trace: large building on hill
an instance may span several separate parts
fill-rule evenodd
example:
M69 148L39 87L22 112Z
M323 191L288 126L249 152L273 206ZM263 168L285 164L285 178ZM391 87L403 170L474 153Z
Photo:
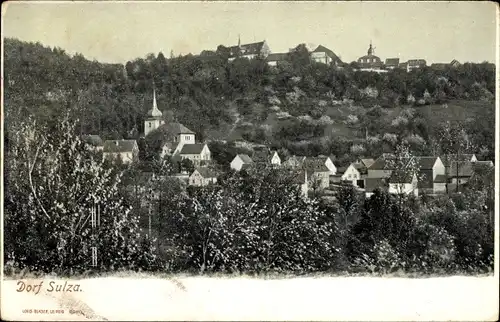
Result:
M329 65L331 64L335 66L339 66L339 68L343 64L340 58L331 50L321 45L319 45L315 50L311 52L311 59L316 62L325 64Z
M259 57L262 58L266 58L271 52L267 43L265 40L260 42L251 43L245 44L241 44L240 37L238 40L238 45L229 47L224 47L224 51L225 49L229 55L228 61L231 61L237 58L244 58L251 59Z
M113 160L120 159L124 163L130 163L136 161L138 157L139 150L137 142L134 140L108 140L104 142L103 149L103 158Z
M374 48L370 42L370 44L367 53L368 54L359 58L358 58L357 62L361 69L379 69L381 68L383 64L380 58L374 54Z

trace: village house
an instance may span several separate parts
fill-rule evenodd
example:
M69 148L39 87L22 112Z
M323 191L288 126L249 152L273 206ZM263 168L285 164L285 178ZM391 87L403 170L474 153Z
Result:
M413 194L414 196L418 196L418 183L417 174L402 170L397 170L392 172L389 178L389 185L388 192L392 194L407 194L405 195Z
M302 166L306 173L309 180L309 188L315 190L322 190L328 188L330 183L330 170L325 164L323 160L319 159L310 158L306 158L304 161Z
M244 168L246 168L252 164L253 164L253 161L248 155L244 154L239 154L235 156L235 158L231 161L230 166L230 168L235 170L236 171L240 171Z
M457 68L461 66L461 63L455 59L453 59L450 63L449 65L454 68Z
M385 62L385 68L391 70L399 67L399 58L387 58Z
M379 57L374 55L374 48L370 42L370 45L366 55L359 58L358 58L357 62L361 69L372 70L376 70L381 68L383 64L380 58Z
M134 140L108 140L104 142L103 151L103 158L112 160L120 158L123 163L130 163L136 161L138 157L139 150L137 142Z
M289 157L288 158L287 160L283 162L283 166L288 167L294 168L301 167L303 164L306 158L305 156L297 156L293 155Z
M188 181L190 186L206 186L208 185L217 183L217 177L215 173L216 172L211 169L207 167L197 167L192 173L189 177Z
M209 149L207 144L202 143L200 144L184 144L182 148L179 153L181 159L188 159L192 161L195 166L206 165L211 161L211 153Z
M419 169L418 178L418 185L419 191L424 193L431 194L441 193L446 191L446 186L443 190L443 177L445 174L445 167L443 163L439 157L435 156L420 156L416 157L417 165Z
M408 60L407 65L407 71L409 72L415 69L420 69L426 67L426 61L423 59L411 59L413 60Z
M352 185L360 188L364 188L365 184L364 180L365 180L368 174L368 169L376 160L369 158L361 158L350 164L347 168L343 173L341 177L341 181L349 181Z
M245 44L241 44L240 37L238 40L238 45L224 48L228 51L229 56L228 60L232 61L237 58L245 58L249 59L260 58L266 58L270 54L270 50L268 45L266 41L257 42L253 43Z
M330 183L335 185L336 184L340 183L344 174L347 169L347 167L338 167L336 168L336 172L334 175L330 175Z
M280 166L281 164L281 159L276 151L271 151L268 147L264 146L260 147L254 147L254 151L251 158L252 159L254 163L266 164L267 165Z
M349 182L354 186L360 186L360 187L364 186L362 176L360 172L357 168L355 164L356 163L351 163L346 169L342 175L341 180L345 182Z
M82 141L86 143L90 148L91 150L98 151L103 151L104 145L104 141L97 135L85 135L83 136L82 137Z
M343 65L343 63L339 57L331 50L321 45L319 45L315 50L311 52L310 56L311 56L312 61L319 63L322 63L327 65L331 65L339 67Z
M473 175L475 171L474 171L476 167L492 167L494 166L492 161L452 161L450 167L448 175L448 183L457 184L463 184L469 181L469 180Z
M388 163L386 162L394 157L393 155L388 153L383 153L379 158L378 157L372 165L368 167L367 172L367 177L372 178L388 178L391 174L392 171L387 164Z

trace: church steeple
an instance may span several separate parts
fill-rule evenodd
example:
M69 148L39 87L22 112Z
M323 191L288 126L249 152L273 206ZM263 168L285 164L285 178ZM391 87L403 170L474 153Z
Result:
M238 34L238 47L241 48L241 43L240 34Z
M372 41L370 41L370 45L368 51L368 55L373 55L374 53L374 49L376 48L372 47Z
M162 112L158 109L157 104L155 87L154 87L153 88L153 103L152 108L148 113L148 117L150 117L157 118L162 116ZM153 87L154 85L154 83L153 82Z

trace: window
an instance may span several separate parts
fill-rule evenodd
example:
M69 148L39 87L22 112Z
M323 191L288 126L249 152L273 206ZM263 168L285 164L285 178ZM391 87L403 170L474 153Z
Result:
M152 125L151 122L148 122L149 129Z

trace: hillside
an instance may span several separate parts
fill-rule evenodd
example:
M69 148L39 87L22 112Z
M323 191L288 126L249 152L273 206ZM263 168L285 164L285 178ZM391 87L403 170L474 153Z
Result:
M176 119L195 131L200 139L236 140L240 139L286 149L291 153L308 155L333 154L340 160L346 161L353 158L353 145L360 146L359 153L375 155L391 148L382 138L388 134L416 140L415 152L422 154L431 153L436 131L447 121L460 122L467 130L469 138L481 157L494 159L494 72L485 64L465 64L459 67L440 70L423 69L408 73L396 70L383 74L356 71L348 66L340 69L308 61L306 47L299 45L286 61L273 68L263 61L238 59L229 64L224 56L201 57L195 56L173 57L168 59L161 53L130 61L126 65L101 63L87 60L81 55L70 56L61 49L5 38L5 103L6 125L30 115L44 122L52 122L59 115L66 112L79 121L79 131L83 134L100 134L104 139L137 137L143 130L144 117L152 102L153 81L157 91L158 105L167 120ZM405 126L400 126L402 112Z

